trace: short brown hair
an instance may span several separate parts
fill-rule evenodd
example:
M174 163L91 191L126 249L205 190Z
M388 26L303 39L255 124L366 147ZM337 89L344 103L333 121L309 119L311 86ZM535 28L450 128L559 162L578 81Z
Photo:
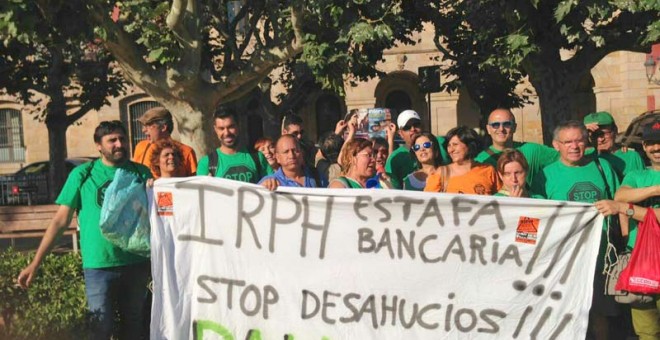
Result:
M173 151L175 159L178 159L178 163L177 168L182 166L183 155L178 143L170 139L164 139L166 140L161 140L155 143L154 146L150 161L151 161L151 169L157 176L161 177L160 164L160 154L164 149L171 148Z
M504 171L505 165L514 162L518 162L526 172L529 172L529 166L527 161L524 155L519 151L515 149L508 148L503 151L499 158L497 162L496 169L501 175Z
M341 153L341 159L339 160L339 164L341 168L341 174L346 175L349 171L351 166L352 160L356 157L357 153L364 149L368 147L371 148L372 146L372 142L368 140L360 138L356 138L350 140L344 144Z

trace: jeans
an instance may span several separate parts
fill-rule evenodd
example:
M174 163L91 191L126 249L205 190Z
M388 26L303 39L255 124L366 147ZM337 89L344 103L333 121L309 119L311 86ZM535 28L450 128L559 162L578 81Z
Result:
M150 266L147 262L138 264L116 267L93 269L84 269L85 286L88 308L91 313L92 321L92 329L91 338L96 339L110 339L114 332L118 332L114 337L121 339L141 339L143 332L144 303L147 291L147 285L150 274ZM119 316L119 328L115 327L115 315Z

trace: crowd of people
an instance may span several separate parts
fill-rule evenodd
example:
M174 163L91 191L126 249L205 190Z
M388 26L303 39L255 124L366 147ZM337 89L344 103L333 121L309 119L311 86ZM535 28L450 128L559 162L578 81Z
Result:
M193 149L171 138L173 123L171 114L165 108L155 108L148 111L139 119L148 138L137 145L131 162L128 154L125 128L117 121L100 123L95 132L94 141L101 157L91 168L78 167L72 172L56 202L61 207L47 231L33 261L18 275L18 284L29 287L41 262L61 230L67 226L77 209L81 227L81 244L89 310L99 314L102 326L98 338L109 338L113 328L113 301L120 301L119 312L132 317L123 318L122 338L132 338L138 326L132 318L141 310L136 301L129 301L124 294L127 290L139 297L143 282L134 278L136 268L141 271L148 262L107 244L98 231L98 216L103 193L117 168L129 170L146 179L193 176L211 176L258 184L274 191L280 186L312 188L370 188L534 198L591 203L605 216L619 219L622 225L628 226L622 233L629 251L635 246L636 222L644 219L647 207L660 208L660 121L644 127L643 148L650 162L647 168L636 150L617 147L615 142L617 126L609 112L587 114L583 121L570 121L559 124L554 131L552 147L529 142L513 141L517 126L514 115L507 109L497 109L490 113L486 128L493 145L484 146L482 137L472 128L464 126L453 127L443 138L422 130L422 121L417 111L404 110L395 121L384 127L386 138L355 138L356 122L340 120L332 132L320 137L315 151L305 145L302 118L290 115L283 119L280 138L275 139L263 138L256 141L252 149L239 145L241 129L236 116L230 111L221 108L215 114L213 124L220 146L198 160ZM589 322L590 336L596 339L616 338L616 329L630 318L640 339L660 339L660 300L656 296L651 304L625 308L603 293L603 264L601 260L595 271L593 302ZM395 148L396 135L404 142Z

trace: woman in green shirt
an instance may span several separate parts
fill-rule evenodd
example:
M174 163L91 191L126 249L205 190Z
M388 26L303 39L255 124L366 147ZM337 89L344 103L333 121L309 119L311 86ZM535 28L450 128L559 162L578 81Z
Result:
M342 172L340 177L334 180L329 184L328 188L366 188L366 183L369 178L373 177L376 172L376 162L373 153L372 142L364 139L357 138L349 141L344 144L339 161Z
M533 198L542 198L541 196L530 193L526 180L529 169L528 163L524 155L519 151L515 149L505 149L502 153L498 160L496 169L503 183L502 187L494 196L520 197Z

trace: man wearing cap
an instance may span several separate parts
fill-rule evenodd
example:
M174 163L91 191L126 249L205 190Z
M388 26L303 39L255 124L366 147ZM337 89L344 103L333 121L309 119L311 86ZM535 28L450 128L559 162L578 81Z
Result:
M393 187L397 189L402 189L403 185L403 179L409 174L417 170L417 164L410 152L413 140L421 133L421 119L418 113L412 110L404 110L399 115L397 119L398 133L405 143L391 153L386 161L385 170L390 176L390 180ZM450 162L445 148L441 147L441 156L444 164ZM443 146L445 142L444 137L437 136L438 143Z
M606 159L613 167L620 181L625 175L631 171L644 169L644 164L640 155L635 150L622 151L615 143L618 130L614 120L611 114L604 111L587 114L584 118L584 123L590 134L590 143L593 148L589 148L586 152L587 156L595 153L600 157Z
M490 113L486 129L492 140L492 145L488 148L480 153L475 157L475 161L491 165L497 168L497 162L504 149L509 148L514 148L521 152L525 157L529 165L526 183L532 184L535 176L546 166L556 161L559 156L557 150L544 145L528 142L514 142L513 137L517 127L515 117L509 109L501 108L497 108Z
M656 121L644 126L642 137L644 150L650 161L651 166L643 169L628 171L619 189L615 195L616 205L608 205L596 206L602 213L614 215L619 214L631 220L627 247L632 250L636 242L637 222L644 220L648 207L653 207L657 219L660 217L660 121ZM636 333L640 339L660 339L660 300L659 296L654 296L654 301L648 304L636 305L631 306L632 321Z
M171 134L173 130L173 122L171 114L168 110L163 107L155 107L146 111L138 120L142 125L142 132L148 137L136 145L133 158L133 161L144 165L151 169L151 160L154 144L161 140L171 140L178 146L182 153L183 157L182 167L177 170L176 177L186 177L195 175L197 168L197 161L195 151L190 147L177 141L171 139ZM152 174L155 178L159 178L158 174L152 170Z

